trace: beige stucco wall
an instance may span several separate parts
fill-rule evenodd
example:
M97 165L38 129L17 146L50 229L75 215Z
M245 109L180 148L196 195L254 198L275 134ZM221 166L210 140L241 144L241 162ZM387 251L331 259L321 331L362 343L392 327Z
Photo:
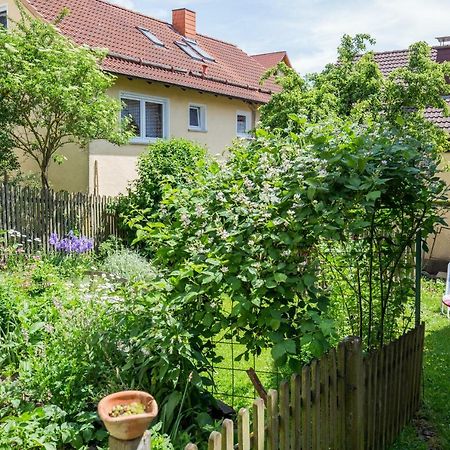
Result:
M425 259L450 261L450 208L442 208L442 216L447 223L447 226L441 226L437 227L436 233L429 236L427 243L430 250L424 255ZM450 186L450 153L445 153L443 156L442 173L440 174L441 178L445 180L448 186Z
M109 93L118 100L123 92L168 99L168 116L169 122L168 137L182 137L199 143L204 146L214 155L220 158L236 137L236 115L238 111L246 111L253 114L256 121L257 115L254 107L243 101L173 86L164 85L160 83L149 83L143 80L131 80L120 76ZM147 145L143 144L131 144L119 147L105 141L95 141L90 144L89 151L89 191L93 191L96 177L98 179L99 193L103 195L115 195L125 191L128 183L136 177L136 163L139 155L146 151ZM192 131L188 130L188 113L190 104L204 105L206 109L206 118L207 128L206 132Z

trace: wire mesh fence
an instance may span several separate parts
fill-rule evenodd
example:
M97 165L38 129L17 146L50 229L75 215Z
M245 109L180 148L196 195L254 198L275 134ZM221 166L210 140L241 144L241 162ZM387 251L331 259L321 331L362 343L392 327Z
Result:
M245 345L239 343L237 336L228 337L223 337L214 341L216 348L217 355L223 358L220 363L212 365L211 370L212 376L214 383L211 387L211 392L216 399L220 400L235 410L248 405L255 397L259 395L248 373L248 369L253 369L265 390L277 387L281 381L282 375L273 365L273 359L269 349L263 349L260 355L253 353L246 359L242 356L246 349Z

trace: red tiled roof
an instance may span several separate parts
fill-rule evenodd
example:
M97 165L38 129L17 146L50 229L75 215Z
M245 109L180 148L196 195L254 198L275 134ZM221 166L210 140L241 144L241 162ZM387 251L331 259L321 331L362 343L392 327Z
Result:
M374 53L375 60L378 64L380 69L384 76L388 75L390 73L394 70L401 67L405 67L408 63L409 57L409 52L406 48L406 50L402 50L381 52ZM432 48L431 55L431 60L436 61L437 52L436 48Z
M275 67L279 63L285 59L290 67L290 62L286 51L280 51L278 52L266 53L262 54L252 55L253 58L257 61L264 67L267 69Z
M448 132L450 132L450 117L448 117L444 116L443 111L437 108L427 108L425 111L424 116L429 120L441 128ZM447 100L447 101L448 102L450 107L450 100Z
M386 76L394 70L398 68L404 67L408 64L409 56L409 51L407 50L402 50L382 52L374 53L374 57L383 75ZM430 108L425 109L424 115L427 119L446 131L450 133L450 117L444 116L443 111L437 108ZM447 49L440 47L432 47L430 57L433 61L440 62L438 61L448 60L450 55L444 54ZM450 100L447 100L449 104L450 107Z
M196 40L201 48L214 57L215 62L205 62L193 60L174 43L183 37L170 24L101 0L23 0L39 15L45 20L53 21L64 7L68 8L70 12L58 26L61 32L77 44L83 44L93 47L107 48L109 52L103 63L104 70L117 74L152 80L260 103L265 103L269 101L272 93L279 91L279 87L269 79L262 87L259 83L260 77L265 69L260 63L234 45L222 41L198 34ZM164 48L156 46L139 31L138 27L146 28L165 44ZM208 65L207 73L203 74L203 65Z

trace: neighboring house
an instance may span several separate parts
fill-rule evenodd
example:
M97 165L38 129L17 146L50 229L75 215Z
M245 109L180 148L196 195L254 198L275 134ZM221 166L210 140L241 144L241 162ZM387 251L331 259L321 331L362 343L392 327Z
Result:
M125 106L122 114L132 117L138 135L127 145L119 148L105 141L92 141L87 149L67 148L64 153L68 159L62 166L53 165L50 170L50 182L57 189L112 195L124 192L130 180L135 179L137 157L143 152L148 144L162 138L181 137L196 141L204 145L214 154L222 154L235 138L247 138L258 120L260 106L270 100L271 95L280 89L270 79L261 86L260 78L267 69L281 61L290 62L285 52L263 55L250 56L234 45L197 33L196 13L187 9L172 10L172 23L167 23L101 0L21 0L24 7L34 16L52 22L65 7L71 11L58 26L59 30L77 44L108 49L108 54L102 65L103 69L119 77L109 94L121 100ZM14 0L0 0L0 24L6 25L9 19L19 19L19 12ZM36 167L27 159L22 162L23 171L35 171Z
M447 271L447 264L450 260L450 228L448 227L440 227L436 235L431 237L428 241L429 251L425 256L426 262L426 270L434 273L438 271ZM381 72L385 75L389 74L393 69L406 66L408 62L408 50L392 51L375 53L375 58L380 68ZM438 40L440 45L432 47L431 55L431 59L437 62L450 61L450 37L439 37ZM441 110L434 108L428 108L425 112L425 117L450 134L450 117L446 117ZM446 167L441 176L450 187L450 173ZM444 214L447 222L450 226L450 207ZM450 153L444 153L444 159L448 164L450 161ZM448 100L450 105L450 98Z
M283 61L287 66L292 67L292 66L286 51L279 51L281 52L276 52L253 55L251 56L266 69L272 68L276 66Z

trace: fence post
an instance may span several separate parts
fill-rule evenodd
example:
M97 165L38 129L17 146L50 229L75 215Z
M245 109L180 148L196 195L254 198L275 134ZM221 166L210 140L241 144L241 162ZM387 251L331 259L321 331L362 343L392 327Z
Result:
M363 450L364 446L364 374L363 358L361 344L361 340L356 337L350 337L345 340L345 433L345 448L349 450Z
M422 241L421 230L419 230L416 235L415 256L415 326L419 328L421 321L421 293L422 259Z
M110 450L151 450L151 445L150 432L146 431L142 437L132 440L125 441L123 440L119 440L111 436L109 438L109 446Z

